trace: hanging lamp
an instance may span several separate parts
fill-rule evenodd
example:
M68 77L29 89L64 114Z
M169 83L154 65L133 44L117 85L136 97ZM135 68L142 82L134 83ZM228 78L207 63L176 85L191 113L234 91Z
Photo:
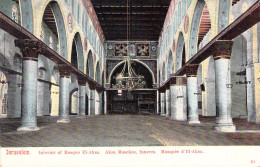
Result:
M144 76L140 75L137 75L131 65L131 61L129 53L129 1L131 0L127 0L127 55L124 61L123 62L123 67L121 72L115 77L116 81L116 83L113 87L118 89L118 95L122 95L122 90L125 89L128 91L130 91L137 88L144 88L145 86Z

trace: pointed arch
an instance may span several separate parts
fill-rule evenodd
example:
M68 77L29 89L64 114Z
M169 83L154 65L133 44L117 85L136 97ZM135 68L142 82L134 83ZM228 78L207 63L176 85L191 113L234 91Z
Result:
M145 67L146 67L146 69L150 72L152 79L152 84L155 84L155 79L154 74L150 68L144 63L142 61L138 60L134 59L136 60L132 60L130 61L134 61L139 63ZM124 61L119 62L115 67L114 67L109 76L109 83L111 86L111 79L113 74L118 67L124 63Z
M78 31L74 36L74 37L71 47L72 47L71 51L72 49L71 55L72 53L71 58L71 63L75 66L81 71L84 72L84 62L83 49L81 37Z
M101 75L99 62L97 62L96 69L95 79L100 85L101 83Z
M162 71L162 83L164 83L165 79L165 62L163 62Z
M50 12L52 13L51 20L48 24L51 24L53 28L52 27L52 31L54 31L54 34L57 35L59 47L59 51L57 47L57 52L59 52L61 56L65 58L66 59L68 58L67 51L67 37L66 33L65 24L63 17L63 14L59 5L56 1L52 1L48 3L45 8L45 12L43 14L42 21L43 22L47 22L47 19L45 19L45 16L47 16L47 14L46 12Z
M94 64L92 51L90 50L88 54L86 69L86 74L93 79L94 79Z
M172 74L174 70L173 71L174 66L173 61L173 55L171 50L170 49L168 58L167 73L167 78L170 78L171 73Z
M194 55L197 51L197 46L199 30L200 21L205 4L206 4L204 0L198 0L196 5L192 20L190 31L191 31L190 34L189 51L189 58L193 57Z
M185 43L183 33L181 32L180 31L177 43L176 56L176 62L175 69L176 67L176 72L180 69L181 69L183 65L183 61L185 64L186 60L185 47Z

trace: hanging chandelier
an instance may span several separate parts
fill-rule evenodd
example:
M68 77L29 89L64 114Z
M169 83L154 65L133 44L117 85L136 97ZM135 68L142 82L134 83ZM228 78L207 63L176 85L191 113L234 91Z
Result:
M137 75L131 65L131 61L129 53L129 34L130 30L129 25L129 1L131 0L127 0L127 55L123 63L123 68L121 72L115 77L116 83L113 87L119 89L118 92L118 94L122 94L122 89L126 89L126 90L130 91L137 88L144 88L146 84L145 79L144 81L144 76L140 75Z
M137 75L131 65L131 61L129 57L128 57L124 60L123 64L123 68L121 72L115 77L116 81L116 85L115 83L114 88L130 90L130 91L137 88L144 88L146 84L145 79L144 81L144 76L140 75ZM119 92L121 92L120 90Z

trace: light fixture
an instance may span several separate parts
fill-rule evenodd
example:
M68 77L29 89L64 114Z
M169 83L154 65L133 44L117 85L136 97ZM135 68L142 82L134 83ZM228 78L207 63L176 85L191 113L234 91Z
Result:
M123 68L121 72L115 77L116 83L113 87L119 89L118 91L118 95L122 95L122 90L125 89L129 91L130 91L137 88L144 88L146 83L144 79L144 76L140 75L137 75L131 65L131 62L129 48L129 31L130 33L129 26L129 1L131 0L127 0L127 55L123 63Z
M129 57L128 57L124 60L123 64L124 64L122 71L115 77L116 81L116 85L115 83L114 88L117 88L121 90L122 91L121 89L126 89L131 91L132 90L136 88L144 88L145 86L144 76L140 75L137 75L131 65L131 61Z

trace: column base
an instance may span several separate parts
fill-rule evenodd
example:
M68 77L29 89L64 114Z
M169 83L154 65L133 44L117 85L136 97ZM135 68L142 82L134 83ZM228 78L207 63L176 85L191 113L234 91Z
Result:
M217 125L215 128L216 131L221 132L236 132L236 128L235 125Z
M171 117L172 120L179 121L187 121L187 119L183 118L181 118Z
M40 128L36 126L32 126L34 127L20 127L16 130L19 131L28 131L28 132L32 131L36 131L40 130Z
M70 120L68 119L61 119L57 120L57 123L70 123Z
M200 124L200 121L190 121L187 123L192 124Z
M200 124L199 118L197 117L191 117L188 119L188 123L191 124Z

